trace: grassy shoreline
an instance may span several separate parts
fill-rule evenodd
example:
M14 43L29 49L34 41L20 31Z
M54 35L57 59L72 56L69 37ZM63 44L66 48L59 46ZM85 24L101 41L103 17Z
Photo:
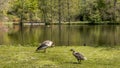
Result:
M120 23L119 22L115 23L110 22L106 21L108 22L104 21L106 22L99 22L91 23L87 21L79 21L75 22L69 22L71 23L67 22L61 22L61 25L120 25ZM56 22L51 23L37 22L32 22L32 24L29 22L23 22L23 25L59 25L59 23L54 23ZM7 24L12 25L19 25L19 22L5 22L2 24L6 24L7 26Z
M21 46L0 46L0 68L119 68L120 66L120 59L119 61L120 55L120 47L116 47L112 48L110 47L98 47L82 46L57 46L53 48L49 48L47 51L47 53L42 53L42 51L41 51L38 53L35 52L35 49L38 47L27 46L29 47ZM76 50L76 51L80 52L85 55L88 59L89 60L83 61L82 60L82 64L78 64L77 61L73 56L69 50L72 48Z

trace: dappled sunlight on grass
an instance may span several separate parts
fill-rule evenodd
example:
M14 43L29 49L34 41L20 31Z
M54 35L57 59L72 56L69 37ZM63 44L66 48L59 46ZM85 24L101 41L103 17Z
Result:
M119 59L120 55L119 52L120 54L120 47L112 48L102 47L98 47L82 46L57 46L53 48L48 48L46 53L40 52L42 51L38 52L35 52L35 49L38 47L27 46L29 47L19 46L0 46L0 68L81 68L79 67L84 68L91 68L89 67L94 68L119 68L120 64L119 65L120 61ZM79 64L74 56L73 56L71 51L69 50L72 48L76 50L76 51L81 53L86 57L87 57L88 60L83 61L81 62L83 63Z

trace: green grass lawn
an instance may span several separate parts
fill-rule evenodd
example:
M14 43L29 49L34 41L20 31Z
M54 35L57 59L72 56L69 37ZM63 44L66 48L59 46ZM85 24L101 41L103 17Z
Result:
M27 46L29 47L21 46L0 46L0 68L120 68L120 47L113 47L115 48L107 47L98 47L82 46L55 46L57 47L47 49L47 53L44 53L41 51L37 53L36 54L35 49L38 47ZM80 64L77 63L77 61L70 50L72 48L76 50L76 51L80 52L86 56L88 60L82 61L82 63Z

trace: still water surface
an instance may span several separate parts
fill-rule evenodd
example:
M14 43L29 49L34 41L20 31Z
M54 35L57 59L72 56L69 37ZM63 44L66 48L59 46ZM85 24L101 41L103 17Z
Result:
M21 30L19 26L19 25L12 25L7 26L8 31L4 31L4 27L3 29L0 29L0 44L5 45L19 45L17 44L24 45L30 45L37 46L37 44L45 40L50 40L54 41L56 45L83 45L85 44L91 46L97 45L102 46L102 45L107 46L111 46L120 45L120 26L118 25L69 25L71 26L67 25L63 25L62 24L61 29L59 29L60 27L58 25L42 26L44 25L38 26L24 26Z

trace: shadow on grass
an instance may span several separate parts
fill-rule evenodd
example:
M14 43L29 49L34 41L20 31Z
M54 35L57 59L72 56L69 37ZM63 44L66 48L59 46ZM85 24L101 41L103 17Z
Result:
M65 62L63 63L72 64L81 64L83 63L73 62Z
M48 52L40 51L36 51L33 53L46 53Z

